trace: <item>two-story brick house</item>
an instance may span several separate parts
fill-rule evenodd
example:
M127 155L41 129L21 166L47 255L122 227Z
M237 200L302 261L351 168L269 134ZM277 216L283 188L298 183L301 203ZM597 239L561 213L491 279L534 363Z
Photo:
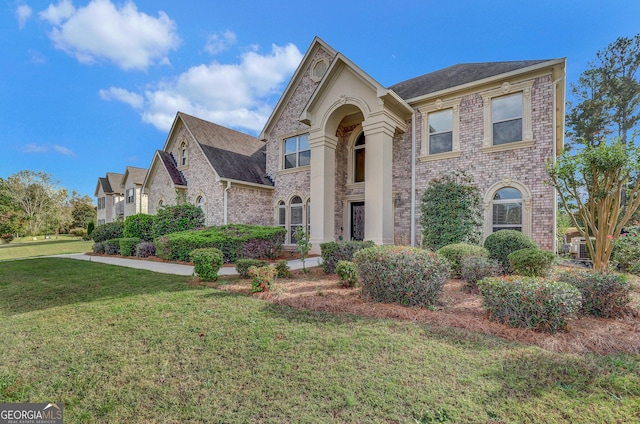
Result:
M266 142L266 173L274 184L272 206L274 223L290 228L305 225L310 227L311 240L316 251L320 242L332 240L368 239L380 244L420 244L420 199L430 180L452 170L463 169L473 176L484 198L484 235L503 228L519 230L530 236L544 249L554 250L556 192L546 183L545 163L554 160L564 144L565 59L462 64L424 75L386 88L343 55L317 37L311 45L260 135L260 139Z
M97 199L97 224L102 225L106 223L114 222L124 217L124 201L123 192L120 186L123 175L118 173L107 172L105 177L99 177L94 194Z

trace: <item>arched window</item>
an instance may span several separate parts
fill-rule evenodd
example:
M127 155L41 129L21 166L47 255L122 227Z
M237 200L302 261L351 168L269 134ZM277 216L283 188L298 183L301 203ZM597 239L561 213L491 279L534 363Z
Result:
M204 198L203 196L200 196L196 197L196 204L204 213Z
M158 209L162 208L163 204L163 200L161 199L160 199L157 204L157 209Z
M365 137L364 133L361 133L358 138L354 145L353 152L353 171L354 183L365 182Z
M180 147L180 166L186 166L188 162L188 153L187 146L186 142L182 142L181 146Z
M295 233L298 228L303 228L304 223L303 218L303 204L302 199L298 196L294 196L290 202L290 236L291 244L298 243L295 237Z
M497 191L493 197L492 204L492 231L494 232L505 229L523 231L523 201L521 192L515 188L511 187L506 187Z
M281 228L286 228L286 209L285 202L281 200L278 204L277 219L278 226L283 227Z

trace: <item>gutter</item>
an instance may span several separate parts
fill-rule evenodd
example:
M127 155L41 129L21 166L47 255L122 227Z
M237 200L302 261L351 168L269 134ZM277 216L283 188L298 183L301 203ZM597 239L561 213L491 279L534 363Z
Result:
M226 188L224 189L223 196L223 210L224 208L223 217L223 223L225 226L228 222L228 192L231 188L231 181L227 180Z
M415 239L416 227L415 223L416 207L415 190L416 192L416 162L415 157L416 153L416 126L415 122L416 114L414 109L412 114L412 118L411 147L411 190L410 197L411 195L410 230L410 235L411 239L410 246L415 248Z
M566 79L566 68L563 66L563 72L561 76L552 83L553 91L553 111L552 116L553 134L554 138L553 142L553 153L551 159L554 166L556 165L558 151L557 150L558 129L557 128L557 99L558 83ZM555 197L553 205L554 223L552 232L553 234L553 249L554 253L558 253L557 232L557 223L558 201L557 189L554 190ZM565 105L563 103L562 108L563 114Z

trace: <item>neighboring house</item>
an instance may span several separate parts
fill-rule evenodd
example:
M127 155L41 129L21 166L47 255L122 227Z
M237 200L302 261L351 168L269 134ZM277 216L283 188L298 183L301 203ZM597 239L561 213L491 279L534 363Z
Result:
M545 162L554 160L563 147L565 88L565 59L463 64L454 66L386 87L379 83L347 58L319 39L315 38L260 135L267 145L266 172L274 184L271 208L274 224L293 230L301 225L309 227L314 251L318 251L321 241L370 239L378 244L419 245L421 240L420 217L420 198L431 180L452 170L463 169L473 176L484 198L484 236L500 229L515 229L529 235L544 249L554 250L556 191L546 183ZM295 243L290 230L287 241Z
M124 195L124 218L135 214L144 213L148 213L148 196L142 193L142 187L147 171L146 169L131 166L127 166L121 182L120 187L123 191Z
M97 224L102 225L106 223L114 222L124 217L124 198L122 189L120 187L123 175L118 173L107 172L106 176L98 178L98 180L94 195L97 197Z
M178 112L163 149L156 151L142 186L143 190L148 196L149 214L155 214L161 206L177 203L180 196L201 207L205 214L205 225L209 226L230 223L250 223L264 225L273 225L272 208L273 183L265 176L265 144L254 137Z

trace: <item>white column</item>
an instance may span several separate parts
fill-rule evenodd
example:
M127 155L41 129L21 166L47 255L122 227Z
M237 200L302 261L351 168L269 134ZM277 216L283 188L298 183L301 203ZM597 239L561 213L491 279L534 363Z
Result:
M394 240L393 200L392 185L393 139L396 127L376 116L376 120L369 119L363 123L363 127L366 139L365 144L366 148L365 153L365 239L373 241L377 244L393 244Z
M335 240L335 151L337 143L337 138L328 136L321 131L309 133L310 151L310 196L312 208L311 213L311 228L310 241L312 245L312 253L320 254L320 243Z

